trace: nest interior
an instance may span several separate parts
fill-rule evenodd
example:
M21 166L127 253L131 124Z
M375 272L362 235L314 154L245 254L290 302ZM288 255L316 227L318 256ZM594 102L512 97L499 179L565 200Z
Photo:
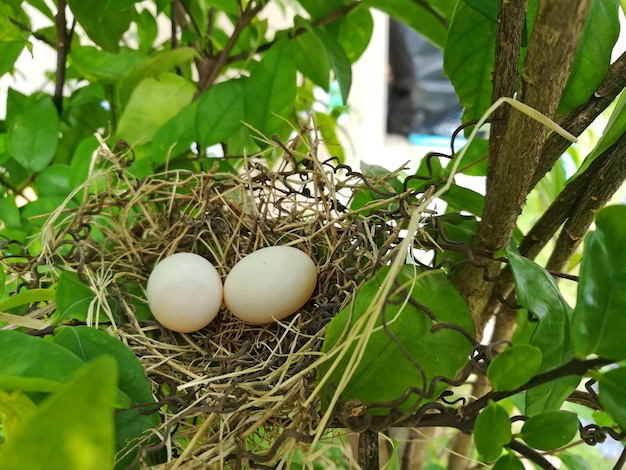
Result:
M342 309L349 304L357 287L395 256L408 216L408 209L418 196L416 191L394 185L399 171L366 176L332 159L319 160L312 142L304 154L280 144L274 150L283 153L270 167L267 159L245 158L239 171L226 171L217 159L205 172L173 169L144 178L133 177L128 154L116 155L103 144L93 157L89 179L47 219L42 229L41 252L18 274L32 286L51 285L62 270L74 271L97 295L89 307L87 325L102 327L127 345L140 361L151 384L161 422L145 439L129 444L127 452L136 452L135 465L150 466L158 453L162 468L259 467L285 459L310 445L320 422L319 397L312 396L325 326ZM272 245L293 245L311 256L317 265L318 281L315 292L305 306L282 322L261 326L245 324L222 308L215 321L199 331L183 335L166 330L149 316L144 287L154 265L165 256L182 251L197 253L210 260L224 280L230 269L248 253ZM367 203L359 206L358 199L364 197Z

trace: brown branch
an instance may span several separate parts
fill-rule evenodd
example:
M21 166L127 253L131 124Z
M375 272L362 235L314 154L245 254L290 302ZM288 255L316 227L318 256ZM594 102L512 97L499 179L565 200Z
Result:
M65 83L67 57L70 46L70 36L67 32L66 15L66 0L58 0L58 9L55 17L56 35L56 45L57 55L55 88L53 96L53 101L57 109L59 115L61 115L63 108L63 91Z
M608 203L615 193L621 188L626 176L626 161L624 157L626 149L626 135L622 135L612 147L600 156L602 164L592 184L585 187L583 192L570 212L568 219L561 232L546 267L547 269L558 270L562 269L578 247L593 221L598 210Z
M483 214L472 247L481 250L498 251L507 245L515 227L516 221L532 187L533 179L547 131L545 126L520 112L511 112L501 143L497 147L500 151L489 155L490 170L487 176L487 190ZM540 2L538 12L524 65L518 99L549 117L553 116L570 72L575 51L590 4L590 0L562 0L553 2ZM482 329L492 312L484 310L493 290L493 284L486 280L498 274L500 267L497 262L491 262L485 270L473 267L463 270L455 280L455 285L468 304L478 328Z
M325 16L315 20L310 24L314 27L320 27L331 23L345 16L353 10L361 5L361 1L356 1L344 5ZM263 44L254 50L244 51L236 55L229 57L228 64L248 59L252 54L265 52L275 45L276 39ZM300 27L292 29L289 34L289 38L295 38L309 31L305 28Z
M378 470L380 465L379 462L378 432L370 430L365 430L359 434L358 447L358 461L359 467L363 470Z
M213 84L219 75L221 71L229 62L229 56L244 29L249 25L256 16L264 7L266 3L262 2L256 3L250 2L241 13L233 31L225 47L212 58L208 58L204 61L203 73L199 80L199 87L195 97L197 98L209 89Z
M542 469L547 470L557 470L545 457L535 450L518 441L514 439L507 445L510 449L514 450L529 460L533 462Z
M559 124L575 136L579 135L605 110L613 103L615 99L626 87L626 51L610 66L606 77L591 97L583 104L559 118ZM552 134L545 143L541 153L541 157L533 178L534 186L552 167L571 143L557 134Z

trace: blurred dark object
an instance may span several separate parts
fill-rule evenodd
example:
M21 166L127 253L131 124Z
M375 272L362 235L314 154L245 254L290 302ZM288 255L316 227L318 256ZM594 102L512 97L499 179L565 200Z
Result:
M391 134L399 134L407 136L411 134L421 134L449 136L461 123L462 108L451 84L443 73L443 52L414 30L407 26L390 18L389 37L389 57L390 75L388 97L387 124L387 132Z

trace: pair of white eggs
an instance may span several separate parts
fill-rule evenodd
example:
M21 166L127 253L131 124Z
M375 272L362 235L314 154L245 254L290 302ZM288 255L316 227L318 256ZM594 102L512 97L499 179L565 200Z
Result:
M305 304L315 289L317 274L315 265L309 256L296 248L281 246L262 248L246 256L233 267L223 284L215 267L207 259L192 253L178 253L165 258L156 265L148 280L147 289L148 304L155 318L168 329L179 332L190 332L199 330L209 324L217 315L223 302L231 313L247 323L263 324L282 319L294 313Z

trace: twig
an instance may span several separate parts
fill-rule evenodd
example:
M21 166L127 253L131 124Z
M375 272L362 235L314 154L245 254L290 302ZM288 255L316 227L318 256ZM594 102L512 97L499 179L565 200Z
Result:
M557 470L546 458L535 450L518 441L514 439L507 446L527 458L533 462L541 468L545 470Z
M31 29L26 25L15 19L9 16L9 21L13 24L18 27L23 31L27 32L35 38L46 44L56 50L56 44L43 35Z
M359 434L358 447L358 464L362 470L379 470L379 457L378 438L378 434L376 431L366 430Z
M624 466L626 463L626 448L624 448L618 459L613 467L613 470L621 470Z
M56 45L57 55L55 88L53 96L53 101L57 109L59 115L61 115L63 108L63 91L65 83L66 67L66 62L70 44L70 37L67 32L66 15L66 0L59 0L57 13L55 17L56 35Z

